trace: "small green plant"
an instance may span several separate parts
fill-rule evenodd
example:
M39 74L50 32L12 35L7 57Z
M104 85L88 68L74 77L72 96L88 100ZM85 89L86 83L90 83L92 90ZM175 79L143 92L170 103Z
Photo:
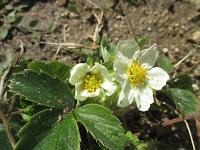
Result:
M185 75L179 75L172 78L173 70L173 66L167 57L158 58L158 52L155 44L148 49L143 49L145 42L141 40L128 39L117 44L102 40L100 43L99 53L87 58L87 62L80 63L74 66L70 66L57 61L46 62L38 61L28 61L24 64L20 62L15 69L8 88L6 89L9 94L15 96L17 101L16 104L20 111L25 123L17 133L16 144L12 145L15 150L30 149L38 150L43 149L58 150L62 149L79 150L82 144L88 144L83 138L94 139L99 147L103 149L120 150L133 147L138 150L148 149L148 145L130 132L126 132L125 125L118 119L124 116L123 112L115 116L116 112L122 108L126 110L131 105L140 111L144 112L149 110L151 105L158 107L159 99L157 94L161 93L170 99L170 103L174 103L175 110L182 118L186 115L195 113L198 109L198 104L196 98L191 89L191 83ZM1 140L0 143L5 148L9 143ZM82 134L84 129L87 135ZM1 134L0 139L4 136L6 134ZM188 83L183 86L183 81ZM3 128L0 128L2 133ZM154 67L157 63L157 67Z

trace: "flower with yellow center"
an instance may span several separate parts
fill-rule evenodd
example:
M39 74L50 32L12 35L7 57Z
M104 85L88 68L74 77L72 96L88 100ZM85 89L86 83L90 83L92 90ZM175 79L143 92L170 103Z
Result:
M96 64L92 67L91 67L86 63L80 63L76 65L71 69L69 81L72 85L75 85L75 98L78 100L84 100L88 97L94 97L99 95L101 91L105 91L106 95L109 96L113 94L116 89L117 88L116 83L112 82L112 79L108 71L105 67L98 63L94 63Z
M147 73L147 69L141 66L138 61L133 62L128 68L127 71L128 77L131 83L135 86L137 86L144 85L145 79L146 81Z
M154 102L153 95L153 90L161 90L163 86L165 86L166 83L169 79L169 75L162 69L158 67L152 67L155 65L158 55L157 48L156 50L156 45L154 45L147 49L140 51L140 48L137 43L134 39L130 39L130 40L123 41L118 44L116 48L116 57L114 63L114 69L116 77L116 79L121 85L121 90L118 101L118 106L120 107L124 107L130 105L134 100L140 112L141 111L147 111L152 103Z

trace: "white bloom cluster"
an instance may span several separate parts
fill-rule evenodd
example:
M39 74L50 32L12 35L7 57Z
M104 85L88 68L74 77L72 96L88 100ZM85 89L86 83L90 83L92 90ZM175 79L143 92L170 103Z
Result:
M118 81L121 86L121 91L119 95L118 102L118 107L124 107L129 105L135 102L137 106L140 111L147 111L152 103L154 102L153 94L153 90L160 90L166 83L169 79L169 75L162 69L158 67L153 67L155 64L158 56L158 52L155 45L154 45L147 49L140 51L140 48L137 43L134 39L123 41L119 43L116 48L116 52L114 64L114 69L116 81ZM113 94L117 88L116 83L112 81L112 79L107 69L101 64L97 63L92 67L85 63L81 63L74 66L71 71L71 75L69 80L72 85L75 85L75 98L78 100L84 100L88 97L94 97L100 94L101 90L105 91L106 95L109 96Z

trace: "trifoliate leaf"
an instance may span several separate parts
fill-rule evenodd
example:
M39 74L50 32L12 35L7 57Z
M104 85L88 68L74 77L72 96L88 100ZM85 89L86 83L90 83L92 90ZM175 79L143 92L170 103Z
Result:
M14 76L11 82L10 86L12 91L16 92L17 96L18 95L24 96L27 100L46 106L53 107L60 109L62 109L66 107L71 108L73 107L75 100L67 84L66 84L57 78L54 78L43 72L39 73L35 72L32 70L26 70L23 72L14 74Z
M54 129L52 129L44 139L40 141L38 145L33 149L36 150L80 150L80 136L78 128L76 121L71 113L70 113L62 121L56 125Z
M46 63L39 61L34 61L32 62L28 65L28 68L33 70L39 73L41 71L43 71L47 73L52 76L58 77L60 79L64 81L69 78L70 74L70 69L72 68L61 62L55 61L54 61Z
M113 150L123 150L127 143L127 138L125 134L124 128L121 126L121 122L114 116L113 116L111 111L105 107L101 105L95 104L88 104L78 108L75 112L75 116L77 120L78 121L83 124L87 131L89 131L94 138L102 144L105 148Z
M53 128L57 121L58 115L58 113L60 112L49 109L46 109L36 114L30 119L28 123L23 126L18 133L18 134L20 138L16 145L16 150L29 149L31 149L45 137L50 129Z
M197 101L196 97L192 92L181 89L173 88L170 89L170 90L172 98L174 101L179 111L184 115L195 114L193 113L197 112L199 105Z

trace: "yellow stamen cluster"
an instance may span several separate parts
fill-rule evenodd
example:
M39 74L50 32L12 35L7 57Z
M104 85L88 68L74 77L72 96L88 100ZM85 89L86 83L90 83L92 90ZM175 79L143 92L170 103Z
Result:
M145 81L147 77L147 69L140 65L138 61L135 61L129 66L128 71L128 76L131 83L135 86L139 86L144 85Z
M88 90L88 92L94 92L101 86L102 82L103 81L99 78L98 77L97 75L89 73L90 74L87 74L83 82L83 88Z

